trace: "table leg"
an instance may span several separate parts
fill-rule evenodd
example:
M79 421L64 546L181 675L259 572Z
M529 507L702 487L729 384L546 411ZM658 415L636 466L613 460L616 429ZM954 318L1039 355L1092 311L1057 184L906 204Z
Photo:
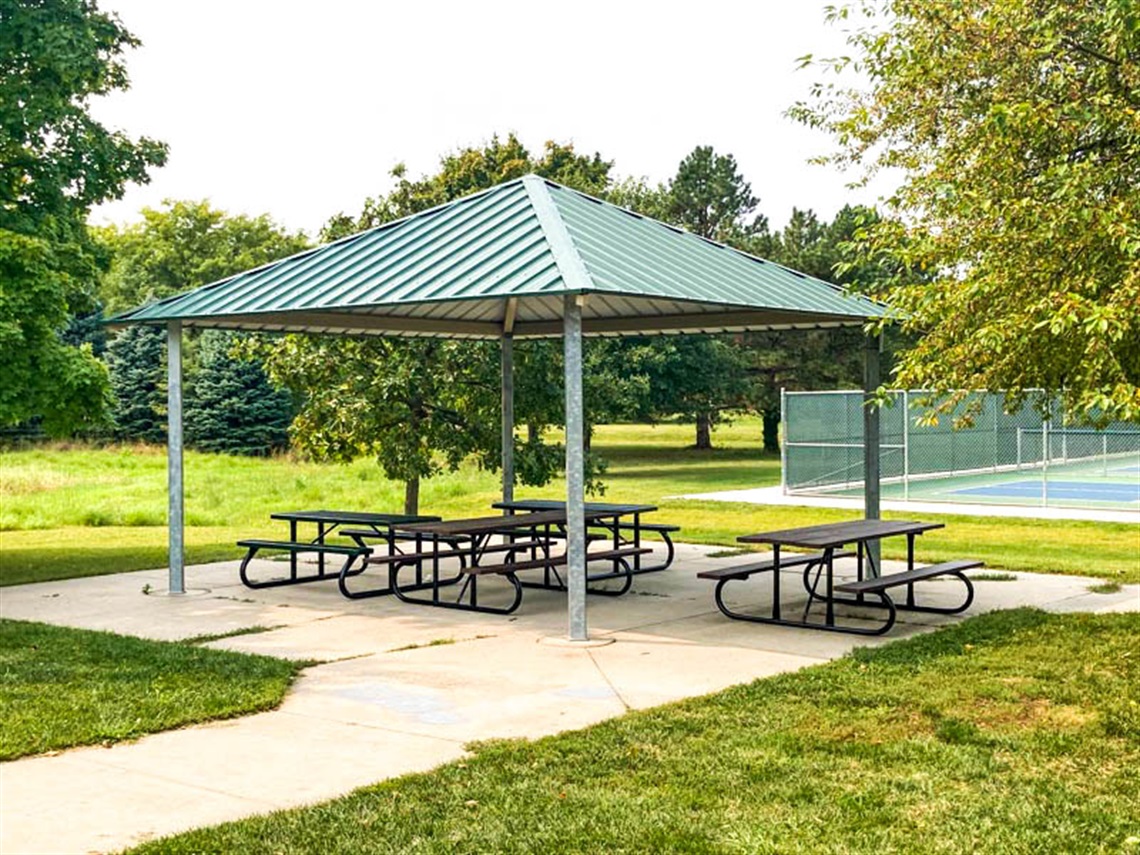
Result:
M914 559L915 533L908 531L907 538L907 570L910 571L914 570ZM914 583L912 582L907 584L907 606L912 609L915 605Z
M297 566L298 560L296 552L290 552L290 578L294 580L297 578ZM297 542L297 520L290 520L290 540L295 543Z
M829 547L824 550L823 561L825 565L826 579L826 614L825 621L828 626L834 626L835 622L834 610L833 587L833 558L834 548Z
M635 513L633 523L633 545L635 549L640 549L640 513ZM635 553L633 557L634 561L634 572L637 573L641 571L641 557L640 553ZM615 517L615 528L619 520Z
M780 585L780 544L773 544L773 595L772 616L774 620L781 620Z
M433 534L432 538L433 546L432 571L432 597L433 603L439 604L439 546L440 540L438 535Z
M325 524L322 522L318 522L318 532L317 543L322 546L324 543L326 533ZM323 577L325 573L325 556L323 552L318 552L318 575Z
M612 519L613 531L613 548L615 551L620 550L621 546L620 525L620 514L615 513ZM614 558L612 562L612 573L617 574L619 571L619 564L621 559Z

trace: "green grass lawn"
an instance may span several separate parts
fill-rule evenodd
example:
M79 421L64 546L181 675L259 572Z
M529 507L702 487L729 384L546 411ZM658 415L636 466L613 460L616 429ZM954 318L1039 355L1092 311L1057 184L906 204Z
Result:
M1022 610L981 616L936 633L874 649L861 649L845 659L534 742L511 741L478 745L472 758L429 773L387 781L324 804L202 829L140 846L134 853L568 853L572 852L847 853L1087 853L1140 851L1140 658L1136 651L1140 615L1051 615Z
M165 564L166 461L163 449L139 447L101 449L46 447L0 453L0 585L159 567ZM693 428L686 425L612 425L598 428L594 447L610 461L605 500L658 503L660 520L682 525L684 541L732 546L739 533L851 518L851 511L691 501L668 498L680 494L774 485L779 482L779 458L759 452L760 426L756 419L742 419L715 432L716 449L704 452L692 451ZM401 510L403 486L384 479L374 461L363 460L347 466L188 453L186 457L187 552L190 563L237 558L240 552L233 543L241 537L282 535L287 529L268 520L270 510L327 507L348 510ZM921 515L948 525L919 539L920 560L976 557L995 567L1013 570L1074 573L1124 582L1140 582L1140 529L1136 525ZM424 482L420 507L448 518L486 514L499 495L498 475L469 466ZM565 486L558 481L540 489L518 487L520 497L561 497ZM902 542L885 541L887 557L902 557Z
M59 627L31 622L0 619L0 760L81 745L109 743L204 721L238 716L277 707L303 663L198 647L191 644L151 641L109 633Z

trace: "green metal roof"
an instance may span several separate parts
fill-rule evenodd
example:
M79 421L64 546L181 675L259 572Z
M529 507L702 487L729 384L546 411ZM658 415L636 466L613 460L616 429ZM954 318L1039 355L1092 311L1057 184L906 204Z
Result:
M113 324L182 322L187 326L257 330L497 337L507 330L519 337L561 335L562 299L566 293L583 294L583 331L588 334L623 334L846 326L885 314L884 307L831 284L704 239L541 178L531 175L117 316Z

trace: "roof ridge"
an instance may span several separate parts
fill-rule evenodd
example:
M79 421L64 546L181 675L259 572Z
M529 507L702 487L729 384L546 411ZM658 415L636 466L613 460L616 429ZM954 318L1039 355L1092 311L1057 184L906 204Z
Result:
M561 215L550 196L547 179L532 173L520 178L556 265L567 289L573 292L584 293L595 290L595 283L578 250L570 233L562 219Z

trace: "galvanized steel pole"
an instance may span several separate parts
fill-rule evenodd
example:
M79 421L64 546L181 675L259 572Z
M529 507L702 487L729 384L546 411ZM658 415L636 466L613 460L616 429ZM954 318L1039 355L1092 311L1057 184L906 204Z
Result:
M880 410L873 397L881 382L881 336L874 335L865 337L864 392L863 425L864 429L864 479L865 519L880 519ZM880 550L878 541L868 541L867 546L874 568L879 568Z
M580 296L567 293L564 298L564 348L566 481L567 485L567 569L569 636L570 641L586 641L588 637L586 606L586 592L584 492L584 429L582 375L582 328Z
M184 594L184 525L182 375L181 355L182 333L180 321L172 321L167 324L168 366L168 498L169 565L168 586L170 594Z
M501 438L502 476L502 498L504 502L513 502L514 470L514 393L513 370L513 335L505 334L500 338L501 350L501 405L502 431Z

